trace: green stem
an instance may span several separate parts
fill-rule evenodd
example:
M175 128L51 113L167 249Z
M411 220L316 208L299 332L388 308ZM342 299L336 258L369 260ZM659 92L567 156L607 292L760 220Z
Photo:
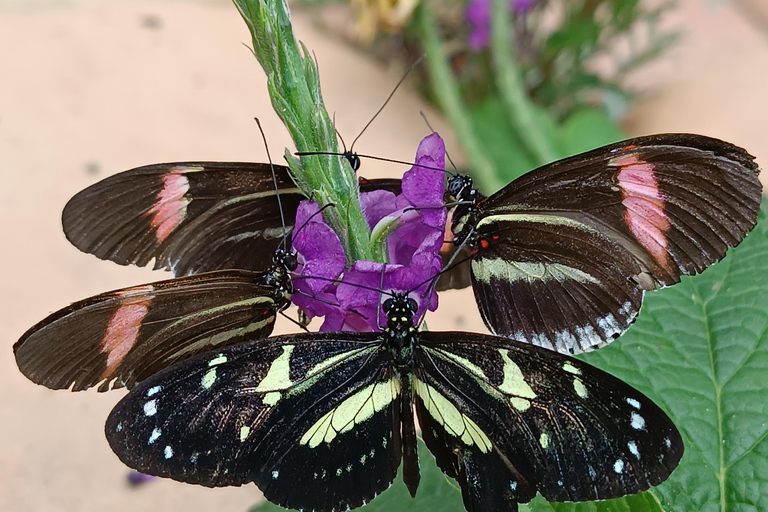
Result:
M274 109L290 132L297 150L301 152L339 152L335 129L323 103L317 68L306 47L298 45L293 33L288 6L286 0L233 0L252 34L253 52L266 73L269 92ZM305 156L296 160L286 149L286 157L295 181L304 194L322 205L331 204L336 205L324 211L326 220L340 237L348 262L372 259L373 253L370 242L370 230L360 207L357 177L344 158L335 155Z
M493 164L473 129L473 123L466 107L463 103L460 92L444 54L433 13L425 4L421 3L416 12L417 21L421 29L423 46L427 56L427 63L434 91L442 109L448 118L459 141L466 155L469 159L472 170L472 175L476 180L479 187L489 193L498 189L503 185Z
M545 133L542 123L537 121L533 105L529 98L522 79L522 75L512 52L512 43L510 35L510 17L508 0L494 0L491 21L491 48L495 70L496 82L503 104L506 109L512 124L529 153L539 166L558 159L558 153L549 137Z

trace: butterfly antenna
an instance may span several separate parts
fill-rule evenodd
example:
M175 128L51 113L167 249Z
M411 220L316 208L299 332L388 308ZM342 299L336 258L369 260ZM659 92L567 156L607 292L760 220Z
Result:
M254 117L262 137L265 147L270 167L278 205L280 213L281 222L283 234L283 240L282 242L283 250L287 250L287 236L286 225L281 201L279 191L276 175L268 146L266 137L262 127L258 118Z
M426 55L423 54L410 66L396 85L383 104L375 114L368 122L351 144L349 152L351 153L357 141L387 105L395 93L411 72L414 69L425 59Z
M429 129L433 133L437 133L431 125L426 115L423 111L420 111L420 114ZM446 149L445 152L447 158L451 165L454 169L455 173L453 174L455 175L459 174L458 170L454 162Z

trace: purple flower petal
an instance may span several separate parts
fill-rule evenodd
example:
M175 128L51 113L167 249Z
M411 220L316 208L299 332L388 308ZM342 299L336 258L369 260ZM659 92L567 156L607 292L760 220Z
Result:
M468 38L468 44L471 49L477 51L484 50L489 44L490 40L492 5L494 0L470 0L466 5L464 16L471 29ZM526 15L536 4L538 0L510 0L509 10L516 15Z
M292 242L292 248L298 253L300 266L300 275L305 276L307 285L312 293L317 293L328 288L342 273L346 265L346 260L342 246L337 234L325 223L317 203L305 200L300 203L297 211L295 227Z
M378 222L382 219L398 209L396 196L393 192L386 190L373 190L373 191L360 194L360 203L365 217L368 222L370 229L373 229Z

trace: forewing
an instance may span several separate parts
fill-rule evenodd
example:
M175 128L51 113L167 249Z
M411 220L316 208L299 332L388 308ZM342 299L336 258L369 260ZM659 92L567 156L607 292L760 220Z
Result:
M132 264L144 266L154 259L154 269L168 269L178 276L222 269L266 270L271 263L272 254L283 239L280 211L270 165L257 163L188 162L160 164L140 167L111 176L79 192L65 206L62 217L65 234L72 244L83 251L123 265ZM287 231L292 229L298 204L304 198L291 179L285 166L274 166Z
M679 282L681 275L696 274L724 256L727 249L738 244L755 225L761 197L758 166L746 151L722 141L696 135L674 134L636 138L562 160L530 172L479 204L474 222L479 240L472 265L473 283L482 315L493 332L564 352L576 353L603 345L623 332L639 312L643 291Z
M515 502L528 502L537 491L550 501L579 501L607 499L640 492L665 480L678 464L683 452L682 438L668 416L648 398L621 381L585 363L554 352L501 338L463 333L427 332L421 334L421 347L417 354L417 382L414 386L418 414L424 438L443 470L452 476L458 475L469 510L481 510L492 497L506 496Z
M401 456L399 421L400 382L386 364L390 357L382 351L379 336L372 333L325 333L284 336L234 346L185 361L140 383L114 409L106 422L106 435L112 449L125 464L141 472L212 487L256 482L268 500L284 507L319 511L342 510L364 504L389 486L396 475Z
M106 391L114 380L114 387L129 387L166 367L197 354L250 339L267 337L273 329L277 308L272 289L262 285L262 274L246 271L218 271L107 292L75 303L52 314L28 330L14 346L16 361L23 374L33 381L53 389L83 390L101 384L99 391Z

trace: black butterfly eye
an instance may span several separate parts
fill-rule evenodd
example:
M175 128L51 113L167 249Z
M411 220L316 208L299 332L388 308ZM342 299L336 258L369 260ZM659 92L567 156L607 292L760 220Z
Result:
M387 299L386 299L383 304L384 311L387 313L389 313L392 308L393 303L393 299L391 298Z
M462 177L457 175L452 177L448 181L448 189L450 193L453 197L457 197L463 187L463 181Z
M357 171L360 167L361 164L360 159L357 154L351 153L345 153L343 158L346 158L350 165L353 170L353 171Z
M408 299L408 306L411 312L415 313L418 309L418 303L415 299L409 298Z
M290 253L285 255L283 259L283 263L289 271L295 271L298 266L298 261L295 253Z

